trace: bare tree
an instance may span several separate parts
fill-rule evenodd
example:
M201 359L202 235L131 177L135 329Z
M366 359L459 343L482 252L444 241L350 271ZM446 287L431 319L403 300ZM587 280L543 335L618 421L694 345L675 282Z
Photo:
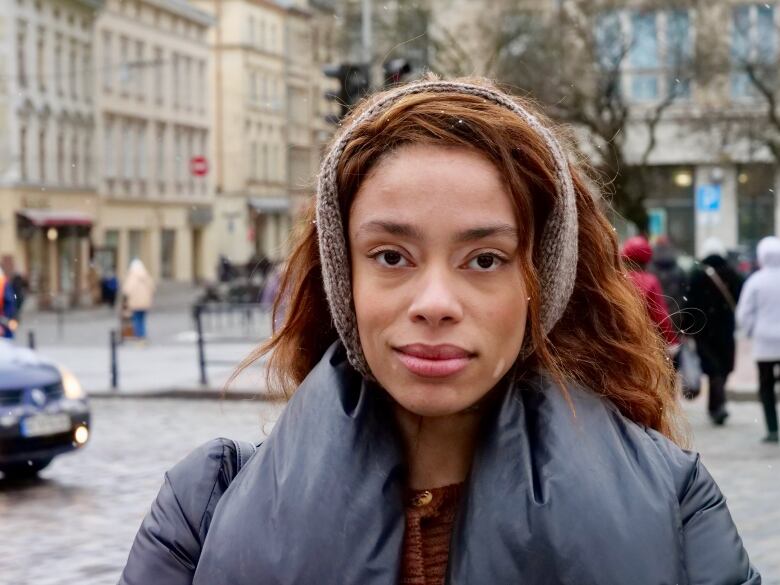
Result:
M545 11L529 10L517 2L507 2L502 34L497 39L497 76L520 92L525 92L539 100L554 119L573 125L576 140L594 163L611 194L615 210L643 230L648 222L644 203L648 195L647 167L650 157L656 147L658 126L669 108L689 91L696 72L693 47L687 29L689 3L648 0L632 3L630 11L620 8L624 3L595 0L562 0L555 9ZM629 156L627 146L631 133L640 131L647 139L639 157ZM649 83L650 95L635 99L631 95L634 83L642 90L642 83ZM664 13L664 40L660 41L661 28L655 25L659 13Z

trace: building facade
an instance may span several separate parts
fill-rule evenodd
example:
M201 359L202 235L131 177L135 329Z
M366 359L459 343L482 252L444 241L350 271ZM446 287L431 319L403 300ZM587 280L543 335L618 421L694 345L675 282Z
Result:
M4 3L4 12L0 17L0 41L5 57L0 64L0 136L0 263L6 271L25 273L42 306L69 306L83 303L88 296L89 237L98 213L98 195L96 190L94 149L95 129L93 92L94 66L93 32L96 13L103 2L67 0L15 0Z
M185 0L107 0L95 26L95 48L98 74L95 79L98 188L101 198L97 230L93 237L102 271L123 274L132 258L140 258L155 278L166 280L195 281L213 277L217 262L213 240L214 161L212 156L211 99L208 89L211 76L208 35L214 19Z
M288 252L290 231L301 209L313 192L313 180L321 146L331 134L321 115L323 75L321 69L319 42L330 42L331 38L319 33L327 6L307 1L233 0L194 0L194 4L214 17L216 23L211 35L213 61L212 94L215 138L216 186L215 226L219 253L235 263L244 263L263 258L273 261L281 261Z

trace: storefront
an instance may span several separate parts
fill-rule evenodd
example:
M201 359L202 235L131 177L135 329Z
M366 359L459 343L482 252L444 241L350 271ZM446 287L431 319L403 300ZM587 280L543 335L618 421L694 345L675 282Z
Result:
M265 258L273 262L281 261L286 257L289 237L291 227L290 214L291 201L289 197L283 196L274 196L270 197L256 197L248 199L251 221L254 232L255 258Z
M43 209L23 209L17 212L17 236L22 243L23 257L23 271L27 274L32 292L37 295L39 307L44 309L83 306L91 303L88 279L90 252L90 235L94 219L88 214L78 211Z

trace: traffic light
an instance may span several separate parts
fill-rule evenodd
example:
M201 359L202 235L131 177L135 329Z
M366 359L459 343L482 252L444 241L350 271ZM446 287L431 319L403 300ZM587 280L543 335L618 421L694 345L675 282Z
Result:
M384 85L385 87L403 82L412 69L410 64L406 59L398 58L385 62L383 66L384 74Z
M339 119L344 117L352 107L370 92L370 84L369 67L364 64L343 63L343 64L325 66L322 70L325 75L338 81L339 85L339 92L329 92L325 93L326 98L338 102L340 107L340 114ZM329 117L329 121L336 122L336 120Z

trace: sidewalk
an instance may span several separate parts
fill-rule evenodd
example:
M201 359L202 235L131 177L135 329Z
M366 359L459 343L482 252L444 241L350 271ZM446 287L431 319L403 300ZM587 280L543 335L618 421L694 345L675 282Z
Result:
M228 380L239 363L270 335L270 317L265 315L248 326L245 322L228 320L214 324L214 330L209 329L211 322L204 322L208 385L201 385L196 332L192 314L192 304L202 289L190 285L175 283L163 283L156 294L153 307L147 315L148 344L125 341L117 349L118 389L111 388L110 332L119 328L118 312L108 307L84 308L57 313L32 311L24 314L17 340L18 344L27 344L29 331L34 333L37 350L43 355L73 372L90 395L118 397L131 396L155 396L220 397ZM226 398L265 397L265 369L262 363L245 371L231 386Z

